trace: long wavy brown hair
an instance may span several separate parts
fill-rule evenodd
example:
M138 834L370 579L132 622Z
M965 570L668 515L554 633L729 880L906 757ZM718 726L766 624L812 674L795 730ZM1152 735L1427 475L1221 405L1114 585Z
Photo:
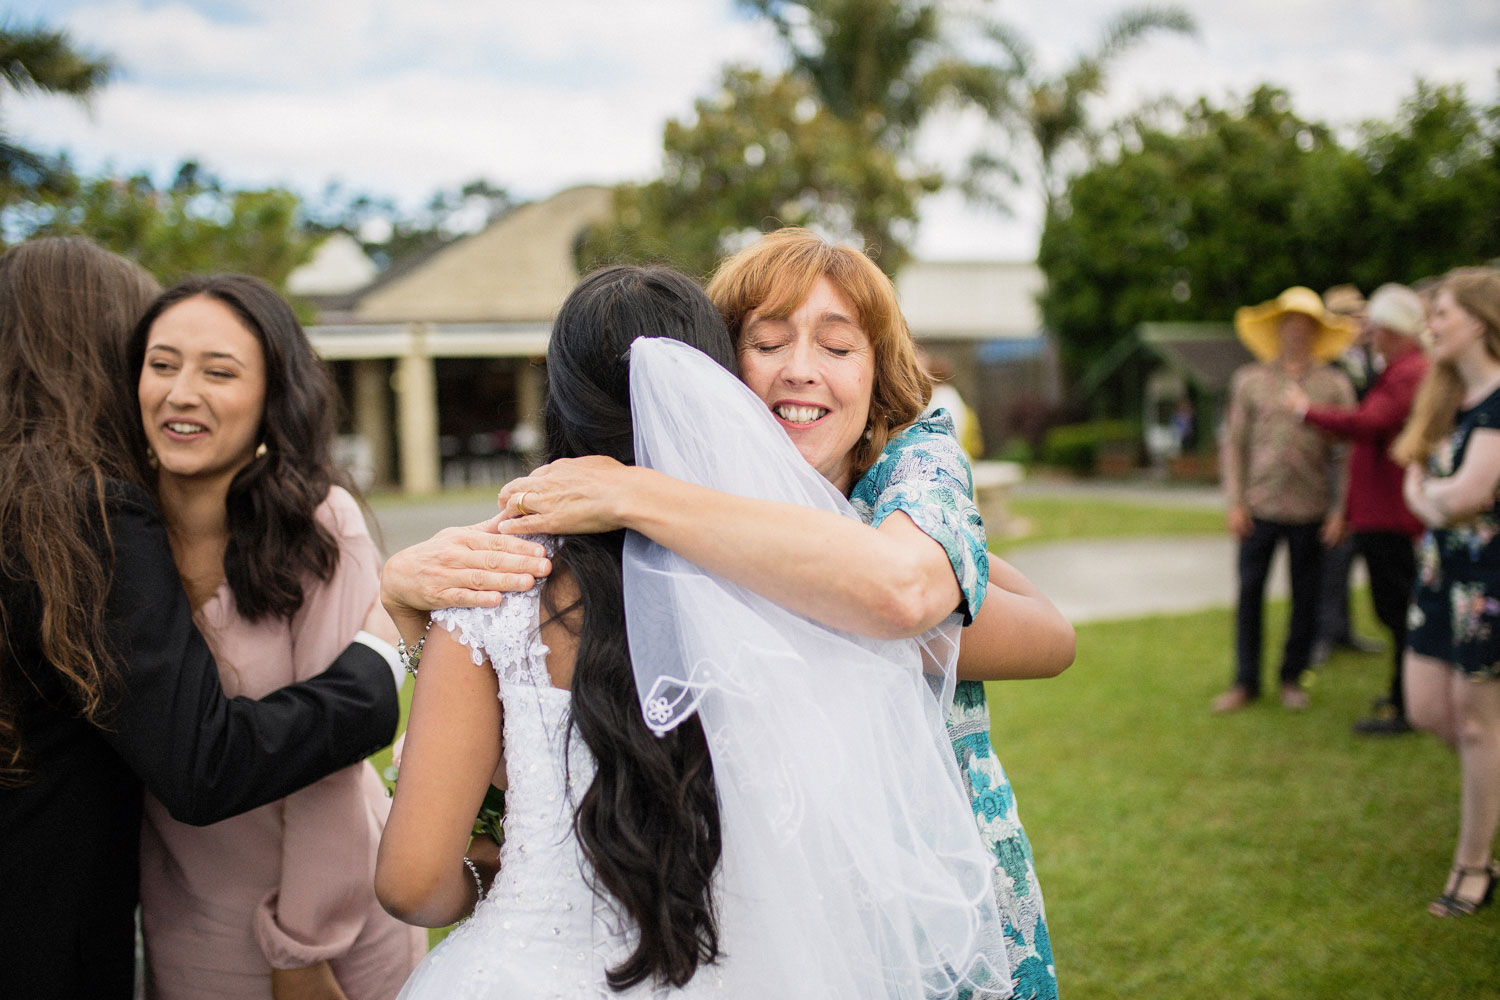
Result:
M835 244L802 227L787 227L771 232L721 263L705 288L721 314L738 349L745 322L752 312L779 319L789 316L805 300L819 278L826 277L856 309L860 326L870 340L874 358L874 377L866 432L852 449L852 482L857 481L881 454L893 434L917 418L931 399L931 383L917 361L914 339L901 312L893 283L869 257L854 248Z
M40 598L40 621L18 620L19 608L5 603L17 587L0 593L0 786L20 784L28 774L15 692L22 680L11 637L19 630L37 630L46 668L56 672L84 718L99 724L107 713L117 676L104 629L104 606L113 560L96 546L101 526L108 543L104 506L108 479L140 482L129 456L135 381L125 376L124 351L130 329L160 288L145 270L85 239L53 237L27 242L0 255L0 539L0 572L6 579L33 583Z
M1436 362L1431 365L1417 392L1407 424L1392 445L1391 455L1398 464L1425 463L1439 444L1452 430L1458 409L1467 390L1455 366L1446 362ZM1458 305L1484 325L1484 341L1487 351L1493 358L1500 359L1500 269L1472 267L1457 269L1444 276L1435 294L1449 293Z

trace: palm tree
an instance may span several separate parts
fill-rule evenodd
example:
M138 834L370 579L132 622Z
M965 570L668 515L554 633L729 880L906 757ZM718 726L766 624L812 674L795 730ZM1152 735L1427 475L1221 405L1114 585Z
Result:
M916 132L933 111L942 106L976 105L987 110L996 105L996 75L969 60L958 44L953 0L738 0L739 6L768 20L775 28L790 59L789 77L805 82L812 98L847 130L854 153L848 173L859 175L877 161L889 163L908 183L900 198L888 197L902 185L882 181L849 206L853 227L869 244L881 248L880 264L894 273L906 259L905 239L896 232L915 218L915 197L938 189L946 181L938 172L913 162Z
M1000 48L1002 59L992 67L997 97L990 113L1012 133L1024 136L1032 148L1049 215L1066 187L1066 154L1075 150L1091 153L1099 134L1089 121L1088 100L1103 94L1107 87L1109 65L1155 30L1191 36L1196 34L1196 23L1186 11L1174 6L1145 6L1126 9L1109 22L1096 50L1080 55L1073 64L1057 75L1043 75L1037 68L1031 47L1008 27L994 22L986 26L985 35Z
M36 27L26 29L0 25L0 95L11 93L26 95L38 93L61 94L85 100L100 88L110 76L113 67L108 59L92 57L74 48L65 32ZM65 185L70 175L64 160L47 158L14 142L0 123L0 200L8 202L17 191L54 190Z

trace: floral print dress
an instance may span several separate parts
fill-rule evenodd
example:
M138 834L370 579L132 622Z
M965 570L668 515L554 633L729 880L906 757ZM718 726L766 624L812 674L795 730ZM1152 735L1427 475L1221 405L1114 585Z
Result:
M1408 646L1415 652L1451 663L1472 677L1500 678L1500 502L1469 520L1446 528L1427 530L1418 546L1418 577L1409 614ZM1428 474L1435 477L1449 477L1461 466L1472 432L1478 428L1500 429L1500 389L1472 408L1457 412L1454 429L1429 458Z
M1058 989L1041 894L1029 841L1020 823L1013 791L990 742L990 723L984 685L975 681L959 681L946 725L984 844L999 861L994 874L998 908L1004 925L1016 1000L1056 1000ZM972 474L946 410L924 416L892 438L874 465L854 486L849 500L867 523L876 526L899 510L945 549L962 591L964 621L967 626L983 599L989 576L985 529L973 498ZM963 992L962 999L978 995Z

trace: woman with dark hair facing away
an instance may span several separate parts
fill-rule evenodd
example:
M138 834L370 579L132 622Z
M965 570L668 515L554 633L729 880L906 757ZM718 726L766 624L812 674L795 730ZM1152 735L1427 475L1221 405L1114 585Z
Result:
M991 864L967 815L918 643L863 640L824 628L693 567L640 536L614 531L554 539L554 572L545 584L490 608L441 610L424 636L400 776L377 867L376 894L402 918L437 927L478 909L418 968L402 997L767 996L951 997L961 984L995 982L1007 959L989 888ZM721 318L696 284L674 271L621 267L597 272L581 281L557 315L549 345L546 429L549 458L603 454L621 463L648 462L731 489L770 490L786 499L855 515L797 453L758 402L726 369L733 355ZM490 781L508 789L500 873L487 894L464 853L475 813ZM867 695L829 707L826 691L858 676Z
M397 719L396 688L378 638L367 636L345 648L323 675L256 700L225 697L210 650L194 627L160 516L132 459L138 428L134 374L127 376L124 355L130 329L159 289L139 267L82 239L48 238L14 247L0 257L0 617L0 839L0 994L10 1000L49 997L130 998L134 991L134 927L143 787L182 821L206 824L274 800L366 756L391 740Z
M311 676L354 636L377 595L380 556L331 456L334 388L289 305L269 286L254 277L233 274L186 279L159 296L136 326L128 361L138 373L139 412L173 556L200 630L213 648L225 691L255 697ZM390 801L373 766L361 761L280 800L204 828L177 822L154 796L146 796L141 855L141 901L149 998L313 996L359 1000L392 997L426 950L424 935L385 914L373 894L374 856Z
M1418 546L1416 583L1410 617L1404 674L1407 714L1414 727L1433 733L1458 753L1461 770L1461 820L1452 869L1443 891L1428 907L1435 916L1468 916L1491 901L1499 868L1492 854L1500 818L1500 500L1500 270L1475 268L1453 271L1439 284L1428 319L1432 363L1417 393L1408 424L1391 448L1394 459L1406 467L1403 495L1408 508L1428 527Z

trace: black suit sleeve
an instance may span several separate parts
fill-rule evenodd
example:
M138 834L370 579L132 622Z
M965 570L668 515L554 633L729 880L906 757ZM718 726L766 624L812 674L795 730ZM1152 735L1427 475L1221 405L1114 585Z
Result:
M399 709L388 665L378 653L359 643L351 644L321 676L277 690L259 701L225 696L211 652L194 625L159 513L142 497L116 498L109 513L115 567L108 600L108 622L124 683L121 699L106 723L105 737L177 820L193 824L212 823L282 797L385 746L394 738Z

